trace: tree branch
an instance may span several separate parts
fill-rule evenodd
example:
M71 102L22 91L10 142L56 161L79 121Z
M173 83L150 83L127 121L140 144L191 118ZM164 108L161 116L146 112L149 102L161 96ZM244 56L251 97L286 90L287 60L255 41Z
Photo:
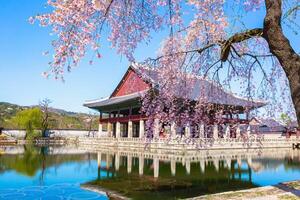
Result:
M239 43L243 41L247 40L254 37L259 37L263 35L263 29L259 28L257 28L255 29L247 30L247 31L240 33L235 34L227 40L226 40L222 42L221 51L221 58L222 62L225 62L228 58L231 46L235 43Z

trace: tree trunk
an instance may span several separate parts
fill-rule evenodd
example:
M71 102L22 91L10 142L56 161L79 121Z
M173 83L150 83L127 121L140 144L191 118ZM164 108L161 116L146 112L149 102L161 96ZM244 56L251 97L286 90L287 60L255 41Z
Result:
M265 0L266 8L267 12L264 21L264 31L263 36L267 41L269 45L269 48L272 54L276 56L279 62L283 68L289 81L290 90L292 99L296 113L297 117L298 125L300 128L300 57L293 49L290 44L289 40L284 36L281 25L282 7L282 0Z

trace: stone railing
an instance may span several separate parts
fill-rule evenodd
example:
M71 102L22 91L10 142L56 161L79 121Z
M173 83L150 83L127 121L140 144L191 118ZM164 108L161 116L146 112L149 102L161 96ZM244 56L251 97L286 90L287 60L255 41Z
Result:
M297 137L285 138L251 137L249 139L235 138L220 138L216 139L210 138L188 138L184 137L176 138L160 138L149 140L142 138L122 138L102 137L97 138L78 138L79 145L91 145L97 147L101 146L112 147L134 147L143 148L147 147L151 148L180 149L185 149L189 150L196 149L229 149L252 148L281 148L292 147L292 145L296 143L300 143L300 139L296 138Z

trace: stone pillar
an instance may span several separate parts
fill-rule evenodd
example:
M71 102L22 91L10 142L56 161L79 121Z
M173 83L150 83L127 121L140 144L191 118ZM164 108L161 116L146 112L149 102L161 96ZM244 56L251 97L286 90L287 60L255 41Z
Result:
M144 134L145 130L144 120L140 120L139 125L139 138L143 138L145 133Z
M217 172L218 170L219 172L219 160L216 158L214 158L213 161L214 166Z
M127 172L130 173L131 173L132 169L132 157L133 156L129 155L127 157Z
M98 168L101 168L101 152L98 152L97 155L97 162Z
M249 154L247 157L247 163L250 168L252 168L252 158Z
M248 139L251 135L251 128L249 124L246 131L246 132Z
M190 124L187 124L185 128L185 136L189 138L190 136L191 138L191 131Z
M236 138L240 138L241 134L241 131L239 123L237 126L236 133Z
M213 137L214 139L218 139L218 126L216 123L213 128Z
M159 138L159 130L160 126L159 128L160 123L159 125L159 119L155 119L154 122L154 134L153 132L154 138Z
M242 162L241 157L238 157L237 159L238 167L241 168L242 164Z
M110 165L110 156L107 152L106 157L106 169L109 169Z
M139 158L139 175L143 175L144 161L144 156L140 155Z
M176 136L176 124L177 123L173 122L171 124L171 137L175 138Z
M228 138L230 138L230 126L228 125L226 125L225 133L225 137Z
M186 172L189 176L191 168L191 167L190 163L191 165L190 160L191 159L186 159L185 168L186 168Z
M230 158L226 158L226 164L229 170L230 168L231 170L231 159Z
M101 137L102 133L102 124L103 123L99 122L98 133L98 137Z
M154 169L154 178L158 178L159 174L159 158L158 157L154 157L153 161Z
M182 166L185 166L185 160L186 160L185 156L183 157L182 158L181 162Z
M113 137L112 129L112 125L109 121L107 124L108 137Z
M171 159L171 172L172 176L175 176L176 174L176 160L175 159Z
M205 138L205 134L204 125L202 122L200 125L200 131L199 135L200 133L199 137L201 138Z
M205 160L201 159L203 160L200 160L200 168L202 169L200 169L203 174L205 171Z
M128 121L128 138L132 138L133 134L133 128L132 121Z
M116 153L115 158L115 165L116 171L118 171L120 166L120 157L119 153Z
M116 138L120 138L120 122L116 122Z

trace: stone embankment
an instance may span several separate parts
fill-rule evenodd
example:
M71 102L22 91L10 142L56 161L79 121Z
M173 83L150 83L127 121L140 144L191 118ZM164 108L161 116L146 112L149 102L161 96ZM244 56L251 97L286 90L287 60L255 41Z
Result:
M34 144L43 146L46 145L63 145L76 144L78 143L78 139L75 137L66 138L58 137L54 137L52 138L40 138L33 140Z
M254 136L245 141L241 138L228 138L230 139L222 138L217 139L209 138L188 138L184 137L176 138L165 138L155 139L148 141L143 138L114 138L110 137L88 138L78 137L79 145L84 147L97 149L98 148L106 147L131 148L139 148L143 149L147 147L155 149L184 150L182 149L188 150L211 149L241 149L274 148L292 148L294 144L300 143L300 139L295 137L285 138L286 137L270 138L266 137L260 138Z
M17 140L8 136L4 134L1 134L0 137L0 145L12 145L17 144Z
M245 190L233 191L215 194L201 196L188 199L189 200L225 200L223 199L230 200L299 200L300 198L300 180L296 181L288 182L281 183L273 186L268 186L249 189Z

